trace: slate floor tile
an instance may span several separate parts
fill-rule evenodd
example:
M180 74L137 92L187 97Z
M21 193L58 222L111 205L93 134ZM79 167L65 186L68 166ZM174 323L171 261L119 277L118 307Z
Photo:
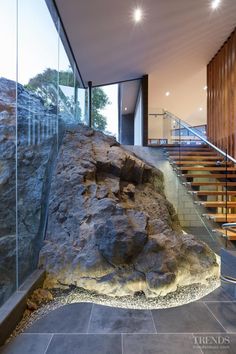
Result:
M194 348L193 335L191 334L140 334L128 334L123 336L123 354L185 354L190 354L192 353L197 354L201 354L201 350L198 348Z
M92 313L91 318L89 329L89 333L156 333L155 327L153 321L150 311L146 310L139 310L118 308L114 308L106 306L94 305Z
M54 335L46 354L122 354L121 339L121 335L115 334L95 335L89 334L73 335L68 334L64 335Z
M236 333L236 303L234 302L206 302L207 305L214 315L226 330L227 332L231 332ZM235 351L236 353L236 348Z
M31 327L26 330L26 332L31 333L86 333L87 331L90 316L92 307L92 304L86 303L78 303L74 304L66 305L55 310L51 312L47 315L35 322Z
M203 354L235 354L236 352L236 334L220 333L219 334L215 333L211 334L207 333L208 334L200 333L202 334L197 333L199 334L194 334L194 343L198 345L199 345Z
M219 287L212 292L200 299L198 300L201 301L207 302L210 301L219 301L217 302L224 301L232 301L232 299L230 295L221 288L223 287Z
M152 310L153 317L157 331L157 333L178 333L219 332L224 332L224 328L221 326L208 309L204 303L200 302L196 302L173 308L164 309L158 310Z
M10 342L1 349L0 347L0 353L3 354L45 354L47 348L49 344L52 337L52 335L50 334L22 334L17 337Z

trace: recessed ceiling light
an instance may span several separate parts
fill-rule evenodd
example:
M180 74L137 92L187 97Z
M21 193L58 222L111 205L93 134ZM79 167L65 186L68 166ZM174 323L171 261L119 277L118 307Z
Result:
M127 107L123 108L126 110L124 111L127 111Z
M168 90L165 94L167 97L170 96L170 92Z
M207 86L204 86L203 90L204 88L205 92L207 90Z
M221 0L212 0L211 4L211 8L214 10L218 8L221 2Z
M141 8L139 7L138 7L134 9L133 14L133 18L134 22L138 23L142 21L143 17L143 12Z

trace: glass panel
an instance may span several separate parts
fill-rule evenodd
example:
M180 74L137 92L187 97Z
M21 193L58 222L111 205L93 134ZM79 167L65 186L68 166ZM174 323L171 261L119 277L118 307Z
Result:
M143 141L142 137L143 123L142 101L141 82L140 80L131 80L133 81L123 82L119 84L119 143L126 145L142 145ZM158 142L157 135L150 138L152 144L157 144Z
M111 135L112 135L118 139L118 84L113 84L115 85L109 85L99 88L104 92L102 93L103 101L100 96L100 108L98 108L99 111L101 115L105 117L106 123L105 133Z
M141 88L138 93L137 102L135 107L134 116L134 145L142 146L143 142L143 121L142 102L142 93Z
M16 81L16 0L0 1L0 22L1 44L0 67L0 306L5 302L16 288L16 152Z
M220 228L221 221L227 220L227 210L229 210L227 203L230 199L230 193L226 194L227 186L227 179L229 176L227 165L224 161L224 157L219 155L215 149L207 145L206 141L202 140L201 135L197 129L189 126L179 119L171 114L166 114L166 119L171 120L172 130L172 136L178 144L178 148L170 149L169 154L169 159L179 179L178 198L178 215L182 225L186 231L195 235L210 246L214 251L218 253L224 242L220 236L214 231Z
M77 118L80 123L87 125L89 124L88 119L88 90L83 89L76 86L76 111L75 113Z
M59 109L60 117L66 125L72 124L80 122L81 118L81 108L78 100L76 103L76 94L75 96L76 88L76 79L73 70L72 66L68 58L61 40L59 42L59 84L58 91Z
M65 124L84 122L86 125L88 120L87 110L88 98L87 91L81 88L78 82L74 62L70 63L59 36L60 32L59 19L53 21L44 0L10 0L0 3L0 31L1 35L0 78L0 305L4 303L32 271L36 269L38 261L38 255L44 239L46 228L47 214L51 177L51 167L57 155L62 130Z
M57 115L58 93L58 34L44 0L33 1L29 0L18 0L18 76L19 80L18 91L18 103L17 107L18 121L17 161L18 171L17 177L18 193L17 197L18 217L18 239L19 251L18 255L19 271L19 285L37 266L39 251L43 241L50 181L50 165L57 153Z
M93 128L115 136L118 137L118 85L107 85L107 86L92 88L92 124Z

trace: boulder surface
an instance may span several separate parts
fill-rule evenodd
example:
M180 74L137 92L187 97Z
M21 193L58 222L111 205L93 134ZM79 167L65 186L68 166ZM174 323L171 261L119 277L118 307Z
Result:
M160 171L141 160L118 144L115 139L81 125L75 128L66 130L59 153L51 184L47 236L40 254L40 264L47 272L45 287L51 288L75 285L97 293L113 296L125 296L143 292L148 297L163 296L179 287L196 283L205 283L207 279L218 275L218 266L215 255L209 247L192 236L182 232L175 210L165 197L163 190L163 176Z

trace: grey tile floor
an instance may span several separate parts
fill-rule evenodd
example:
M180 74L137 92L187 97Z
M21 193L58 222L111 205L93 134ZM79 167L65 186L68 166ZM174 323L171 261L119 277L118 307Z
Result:
M220 353L236 353L236 302L220 288L201 300L180 307L157 310L134 310L117 308L87 303L70 304L53 311L35 323L22 334L0 349L0 354L154 354L159 353L163 354Z

